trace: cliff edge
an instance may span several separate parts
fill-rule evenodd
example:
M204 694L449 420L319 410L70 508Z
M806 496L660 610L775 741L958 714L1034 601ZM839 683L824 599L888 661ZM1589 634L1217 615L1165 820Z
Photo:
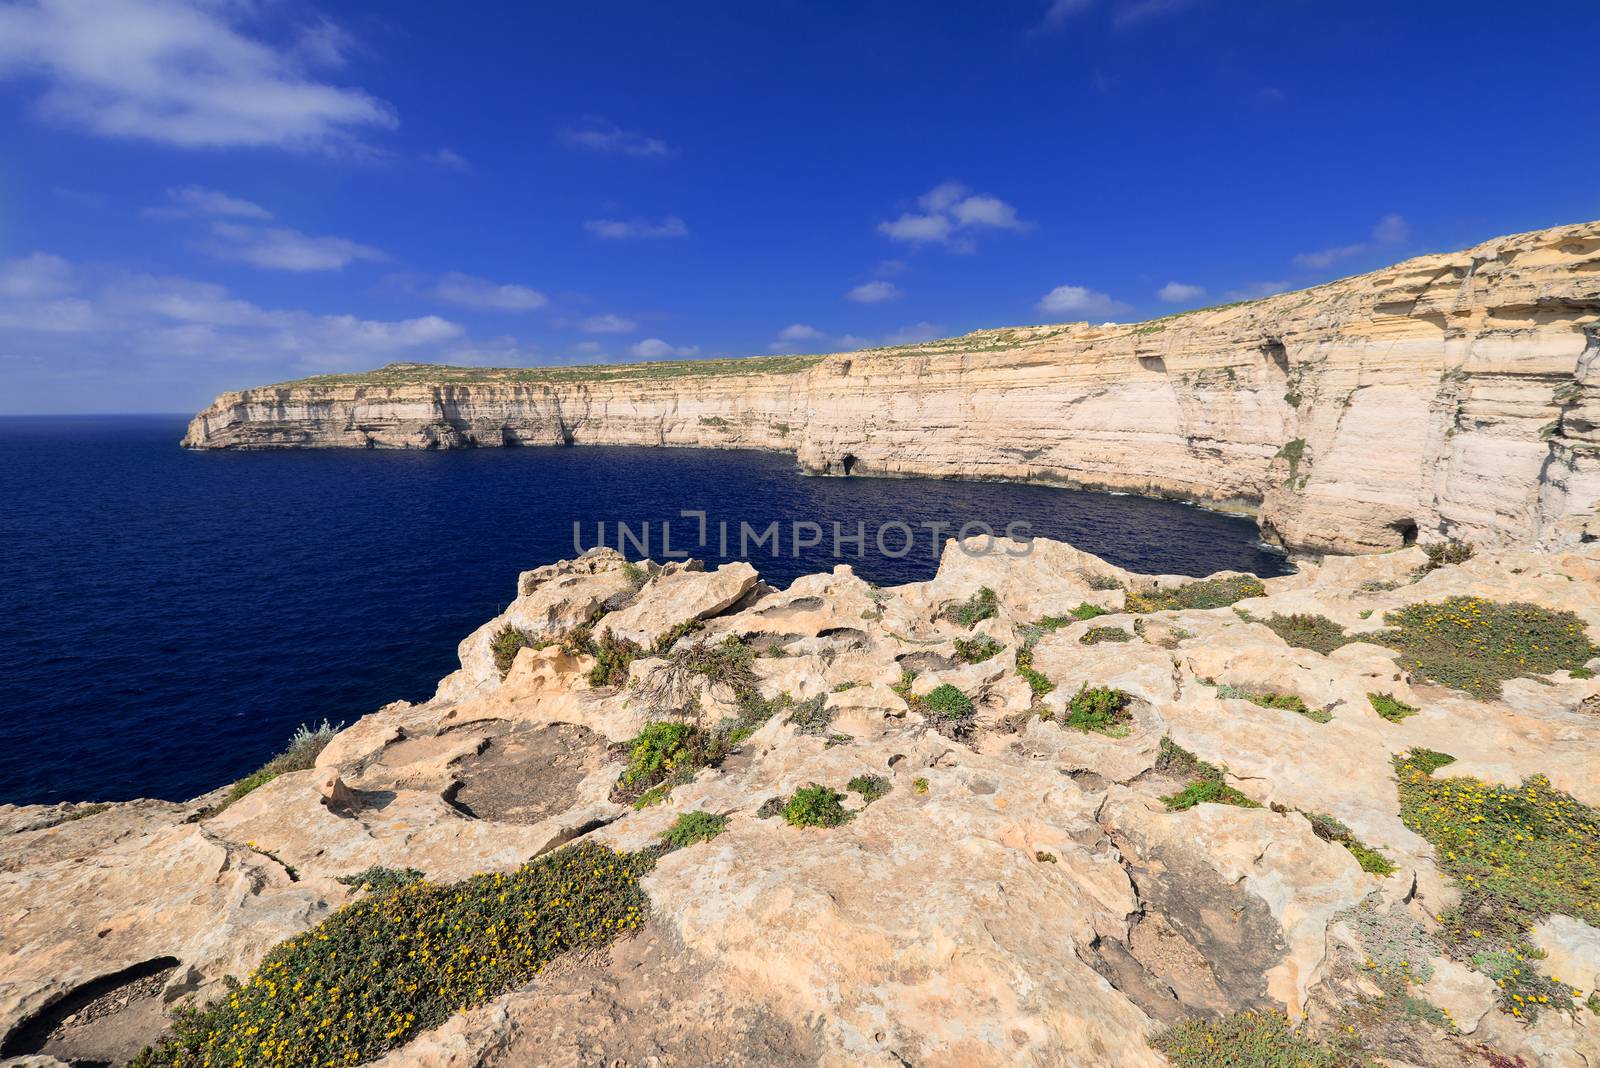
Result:
M751 447L792 451L808 472L1032 480L1256 507L1264 534L1293 548L1364 553L1442 537L1504 546L1565 547L1600 536L1600 223L1584 223L1496 239L1461 252L1420 257L1386 269L1306 290L1134 324L1074 324L984 331L928 344L827 355L565 368L483 369L401 364L364 374L324 376L225 394L193 419L183 443L192 448L348 447L437 448L554 444Z

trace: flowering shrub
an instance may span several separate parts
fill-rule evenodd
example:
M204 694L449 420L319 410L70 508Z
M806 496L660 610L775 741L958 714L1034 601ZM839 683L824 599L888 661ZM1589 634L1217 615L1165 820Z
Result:
M1358 1054L1316 1040L1295 1029L1282 1013L1268 1011L1239 1013L1214 1021L1191 1019L1183 1020L1153 1039L1151 1044L1170 1059L1175 1068L1361 1068L1372 1063Z
M1291 646L1309 649L1325 655L1355 639L1347 637L1340 625L1321 615L1300 613L1284 616L1275 613L1267 619L1260 621Z
M1463 896L1459 905L1440 916L1447 939L1501 987L1505 1009L1520 1017L1533 1016L1543 1005L1570 1007L1571 989L1549 990L1554 981L1535 972L1526 938L1529 928L1554 912L1600 926L1600 814L1535 775L1517 787L1486 784L1470 777L1433 779L1438 754L1410 752L1395 758L1402 819L1407 827L1433 843L1439 868L1454 879Z
M342 908L316 927L273 948L245 983L202 1010L179 1011L169 1039L140 1053L134 1068L293 1068L361 1063L404 1043L417 1033L440 1024L454 1011L478 1005L528 980L566 951L598 948L642 925L649 902L638 881L654 862L653 854L619 854L604 846L585 842L541 857L510 873L482 874L454 884L409 883Z
M1070 700L1063 719L1064 725L1086 732L1093 731L1114 736L1125 736L1133 717L1129 707L1133 698L1123 690L1106 687L1089 688L1085 682Z
M1127 594L1126 605L1128 611L1140 613L1190 609L1206 609L1226 607L1241 600L1265 595L1265 587L1257 578L1242 575L1219 579L1208 579L1172 588Z
M1502 604L1475 597L1457 596L1438 603L1419 603L1385 615L1385 621L1394 629L1367 637L1400 650L1402 664L1409 670L1447 686L1470 692L1481 699L1499 695L1502 680L1580 667L1599 652L1588 640L1583 621L1572 612L1557 612L1527 603Z

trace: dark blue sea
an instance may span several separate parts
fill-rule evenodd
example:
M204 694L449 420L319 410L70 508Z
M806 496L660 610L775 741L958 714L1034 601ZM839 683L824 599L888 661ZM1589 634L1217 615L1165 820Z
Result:
M787 555L793 521L816 521L826 535L798 558L756 550L751 561L776 585L833 565L832 522L869 531L863 560L848 543L845 558L865 578L887 585L931 577L936 567L924 522L1030 523L1034 535L1059 538L1138 572L1201 574L1227 568L1267 575L1287 572L1286 559L1260 545L1252 522L1172 502L1023 485L801 476L790 456L756 452L598 447L505 449L430 453L357 451L191 452L178 448L184 417L0 418L0 803L191 797L245 774L279 751L299 723L352 721L394 699L421 700L456 665L456 644L513 598L519 571L573 555L573 520L583 522L583 547L594 544L596 523L626 522L637 535L650 520L658 560L660 521L673 519L673 549L692 548L698 521L677 518L682 509L706 510L711 551L693 554L718 563L718 521L731 523L729 557L737 556L739 523L782 522ZM880 556L871 533L890 520L913 527L915 551L900 560ZM891 530L885 545L897 552L905 536Z

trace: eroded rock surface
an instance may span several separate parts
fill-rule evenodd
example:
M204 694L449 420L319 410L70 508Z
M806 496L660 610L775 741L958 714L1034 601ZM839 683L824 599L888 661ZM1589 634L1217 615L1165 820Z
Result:
M628 567L610 550L524 574L516 601L461 645L462 666L428 703L388 705L337 735L312 770L282 775L218 812L221 792L191 801L0 809L0 1027L7 1054L119 1055L157 1037L161 1009L214 997L280 940L310 928L361 891L338 880L373 866L419 869L440 883L500 870L586 836L628 851L652 846L681 813L702 810L730 818L719 838L666 854L643 882L652 906L646 929L600 958L567 962L385 1055L382 1065L1162 1065L1147 1039L1181 1017L1273 1008L1316 1029L1376 994L1349 917L1372 914L1429 928L1456 897L1429 844L1402 823L1391 757L1418 746L1450 752L1460 773L1508 785L1540 773L1587 804L1600 803L1600 681L1567 672L1507 682L1499 698L1482 701L1411 676L1380 641L1385 611L1462 594L1573 612L1600 636L1600 554L1489 553L1427 572L1421 550L1311 564L1231 607L1132 614L1125 590L1173 589L1187 579L1133 575L1064 545L1039 541L1028 556L975 556L951 542L934 580L880 591L842 567L772 591L748 568ZM1441 957L1418 994L1450 1012L1459 1034L1411 1023L1383 1049L1393 1064L1473 1064L1480 1045L1531 1064L1600 1065L1600 1016L1551 1010L1529 1025L1502 1012L1494 984L1468 965ZM646 808L615 798L622 744L663 718L712 725L741 713L739 687L683 668L685 651L725 644L752 652L749 686L777 709L717 766L702 768ZM850 792L843 826L794 828L768 805L813 782L841 790L856 776L882 776L891 789L869 805ZM1598 983L1595 928L1557 915L1532 936L1573 983ZM1175 812L1166 803L1188 780L1169 753L1172 742L1212 765L1258 808L1206 803ZM621 687L592 684L593 655L561 644L581 631L646 638ZM1359 639L1326 655L1289 645L1260 620L1295 613L1325 615ZM1127 719L1104 734L1065 725L1078 689L1104 685L1128 694ZM1302 813L1327 813L1394 864L1393 874L1370 875L1341 843L1319 836ZM507 624L536 637L501 674L487 642ZM1327 721L1231 696L1224 688L1297 694ZM951 685L974 704L961 721L942 719L928 696ZM992 589L994 613L962 627L949 609ZM1367 696L1381 690L1417 709L1396 723L1380 718ZM1124 628L1129 641L1085 644L1089 625ZM955 642L978 636L1002 647L974 662ZM1054 686L1038 695L1019 669L1018 655ZM101 1007L79 1027L61 1007L91 1001ZM1085 604L1106 613L1090 621L1069 616Z

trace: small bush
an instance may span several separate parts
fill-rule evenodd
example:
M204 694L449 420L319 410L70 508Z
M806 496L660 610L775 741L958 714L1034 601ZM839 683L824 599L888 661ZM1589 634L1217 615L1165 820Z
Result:
M522 648L539 649L545 647L546 643L536 639L525 631L507 624L491 637L490 644L493 660L501 679L505 678L514 662L517 654Z
M1498 696L1504 680L1526 675L1541 674L1580 667L1599 652L1588 639L1583 621L1571 612L1557 612L1527 603L1502 604L1475 597L1456 596L1439 603L1414 604L1384 617L1392 629L1366 638L1398 649L1403 667L1451 688L1467 691L1481 699Z
M1296 614L1285 616L1274 613L1271 617L1261 622L1291 646L1309 649L1326 655L1355 639L1346 636L1341 626L1323 616L1314 614Z
M624 561L620 568L626 581L636 590L642 587L649 578L648 572L636 563L629 561Z
M276 945L244 984L201 1010L177 1010L169 1037L135 1057L135 1068L202 1068L206 1065L240 1065L285 1068L354 1064L371 1060L444 1022L452 1013L474 1007L527 982L564 952L595 950L642 925L649 902L638 881L654 861L649 854L619 854L604 846L585 842L537 858L512 873L481 874L447 886L418 881L359 898L307 932Z
M1570 670L1569 675L1572 679L1585 680L1595 677L1595 672L1586 667L1578 667Z
M1237 699L1244 700L1264 708L1293 711L1315 722L1326 723L1331 721L1333 715L1321 709L1309 708L1297 694L1259 693L1248 691L1238 687L1225 685L1218 688L1217 696L1222 699Z
M1386 720L1397 723L1407 717L1417 713L1417 709L1387 693L1368 693L1367 697L1375 712Z
M309 770L314 767L317 758L340 729L325 720L315 728L301 725L292 736L286 749L256 771L235 783L213 813L219 812L265 784L285 773Z
M1029 684L1033 697L1037 700L1055 689L1055 683L1044 674L1033 667L1032 650L1025 647L1016 654L1016 662L1018 673Z
M970 717L975 714L975 705L960 689L950 684L942 684L921 698L921 704L928 713L945 719L956 720Z
M1053 631L1076 621L1086 621L1111 613L1106 609L1087 602L1083 602L1064 616L1046 616L1035 622L1033 626L1044 631Z
M929 781L924 777L919 777L913 780L913 791L920 795L926 795L929 791Z
M1255 577L1241 575L1218 579L1208 579L1168 589L1127 594L1127 610L1138 613L1193 609L1210 609L1230 606L1241 600L1265 595L1265 586Z
M657 721L645 724L639 735L628 743L628 763L618 780L618 786L647 788L668 778L677 766L688 762L692 755L691 746L699 729L692 724L672 721Z
M1367 1068L1371 1063L1357 1053L1316 1040L1291 1026L1286 1016L1276 1011L1238 1013L1219 1020L1186 1019L1163 1032L1151 1041L1153 1047L1168 1057L1175 1068Z
M1085 582L1091 590L1100 591L1119 590L1123 588L1122 581L1114 576L1102 573L1093 573L1085 576Z
M1089 627L1079 639L1081 644L1092 645L1107 642L1123 643L1132 640L1133 635L1121 628L1113 627Z
M818 694L794 706L786 721L796 726L798 733L815 736L828 735L836 711L828 707L826 695Z
M857 793L861 796L864 804L868 805L886 795L893 788L890 782L886 777L875 775L859 775L852 778L847 784L847 790Z
M841 825L851 818L842 805L845 795L819 784L812 784L796 791L785 805L782 813L786 822L794 827L833 827Z
M1303 813L1317 836L1325 841L1334 842L1343 846L1356 858L1363 871L1381 876L1392 874L1397 868L1381 852L1365 845L1356 838L1346 825L1332 816L1321 813Z
M1133 697L1122 690L1105 687L1088 688L1086 682L1070 700L1063 720L1064 725L1087 732L1092 731L1114 736L1124 736L1133 719L1130 707Z
M969 629L980 621L995 617L998 611L998 597L994 590L983 586L979 591L966 601L949 606L945 612L945 618L951 622Z
M1207 778L1193 782L1176 794L1160 797L1169 811L1183 811L1203 803L1223 804L1249 808L1261 808L1260 804L1224 782Z
M669 851L683 848L697 843L710 841L725 831L729 821L727 816L698 810L682 813L662 835L662 839Z
M673 652L670 657L671 662L680 669L705 676L714 685L725 685L739 698L756 692L760 680L752 668L757 653L735 636L730 635L716 645L699 642L684 649Z
M1475 556L1475 548L1472 542L1451 540L1423 546L1427 561L1417 570L1417 578L1445 566L1454 566L1465 562Z
M426 876L423 871L412 868L399 869L373 865L363 871L349 875L336 877L334 881L350 887L367 891L370 894L381 894L422 880Z
M954 643L957 658L966 664L975 664L987 660L1004 650L1004 645L985 635L974 639L957 639Z
M608 631L592 641L589 652L596 658L596 663L589 673L588 678L589 684L597 689L622 686L627 680L632 662L643 654L640 646L630 640L617 638Z

